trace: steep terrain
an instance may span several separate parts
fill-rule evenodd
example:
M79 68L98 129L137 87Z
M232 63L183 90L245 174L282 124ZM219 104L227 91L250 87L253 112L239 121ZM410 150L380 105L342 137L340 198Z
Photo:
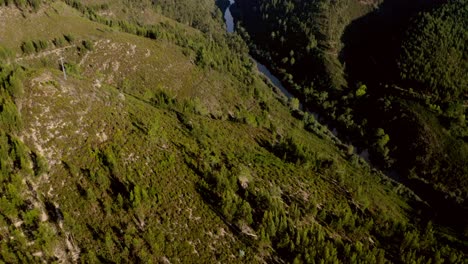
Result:
M246 45L239 37L225 34L220 11L209 0L192 10L193 1L176 1L166 5L143 1L0 1L0 262L146 262L256 263L273 262L369 262L447 261L452 263L465 262L464 241L425 220L427 204L405 187L372 168L310 115L299 110L265 81L256 71L246 52Z
M466 73L468 69L466 54L468 5L466 1L402 1L398 0L376 1L356 1L352 0L328 1L323 0L309 1L237 1L238 29L250 43L252 53L260 59L271 64L287 85L304 103L306 107L321 113L358 148L369 149L372 164L389 171L432 205L440 222L466 235L467 221L456 217L460 212L468 213L468 174L467 111L467 94Z

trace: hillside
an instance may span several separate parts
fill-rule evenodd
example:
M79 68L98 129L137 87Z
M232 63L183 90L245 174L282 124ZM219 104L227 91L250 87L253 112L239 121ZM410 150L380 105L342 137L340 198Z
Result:
M247 53L247 46L239 36L225 34L220 11L212 1L163 1L156 5L151 1L0 1L0 262L126 263L130 262L161 263L253 263L376 262L445 261L450 264L466 262L466 242L453 232L429 221L430 207L412 191L373 168L309 114L301 111L256 71Z
M320 1L242 1L237 2L238 31L243 34L256 58L270 64L276 73L281 76L291 91L304 102L306 107L322 114L350 142L359 149L368 149L372 163L383 170L389 171L434 207L441 222L463 234L468 224L466 220L459 221L455 215L468 213L468 167L465 163L468 159L467 124L465 119L467 114L466 51L467 1L403 1L397 0L375 1Z

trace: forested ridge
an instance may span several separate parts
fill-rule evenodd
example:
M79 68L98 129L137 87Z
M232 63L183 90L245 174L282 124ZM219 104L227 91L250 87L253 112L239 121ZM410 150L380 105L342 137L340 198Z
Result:
M454 102L468 98L468 81L466 77L468 49L466 45L468 38L468 33L466 29L468 26L468 4L464 1L454 1L454 2L444 5L432 12L427 12L417 16L405 35L405 39L402 45L402 52L399 60L399 64L402 80L414 82L407 85L432 97L431 101Z
M239 30L250 43L251 52L261 60L269 62L291 90L305 102L305 106L322 113L359 148L369 148L373 162L381 168L397 172L413 190L431 200L441 211L438 215L456 215L467 210L468 174L466 162L468 154L466 115L467 91L466 77L467 67L467 1L445 1L262 1L238 1L236 16ZM459 232L466 230L467 223L463 220L452 223Z
M460 233L434 215L432 202L392 179L357 155L353 146L341 140L309 113L299 109L297 100L288 100L255 71L247 49L260 54L265 51L240 29L239 34L226 34L221 13L214 1L57 0L53 1L1 1L0 9L0 262L167 263L318 263L466 263L466 233ZM370 126L355 126L352 115L360 110L356 107L375 100L373 83L363 82L352 89L345 75L329 76L330 66L344 71L338 55L340 33L351 18L366 13L357 9L344 20L328 21L325 15L312 31L307 26L297 27L290 24L298 7L313 8L319 17L324 10L342 10L346 7L335 1L331 9L323 2L299 1L293 6L276 0L273 4L289 9L284 21L271 26L280 28L269 31L287 47L289 31L310 47L289 49L282 65L308 65L304 53L316 56L335 49L328 58L313 66L311 74L296 75L287 66L281 70L300 96L299 78L315 83L309 92L318 96L326 109L354 129L354 133L372 134L373 151L390 164L394 150L392 130L368 121ZM428 142L448 138L443 134L432 134L426 123L440 121L425 108L430 105L463 134L464 125L459 108L446 115L445 108L436 108L445 97L413 104L413 93L425 97L426 93L414 87L405 100L397 101L386 97L373 103L395 109L382 115L399 110L402 117L393 121L414 123L415 133L428 130ZM407 46L398 66L420 71L419 66L402 63L418 53ZM342 118L336 96L346 92L346 115ZM458 171L464 164L440 163L438 170ZM417 169L433 163L438 152L429 160L417 160ZM430 166L427 177L441 175ZM449 157L462 161L463 152ZM302 96L309 103L317 98ZM326 35L329 30L337 30L333 36ZM465 193L456 192L455 197L462 198ZM456 148L454 141L445 143ZM452 134L455 141L462 136ZM463 227L464 218L457 222Z

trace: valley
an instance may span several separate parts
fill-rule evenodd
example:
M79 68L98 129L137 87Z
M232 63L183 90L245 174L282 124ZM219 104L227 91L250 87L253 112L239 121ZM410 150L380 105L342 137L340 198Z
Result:
M400 160L385 164L399 155L396 140L398 131L378 125L370 118L361 136L344 128L333 116L341 111L333 93L324 96L325 90L309 91L319 98L302 93L302 78L292 68L280 66L274 50L256 41L244 15L246 2L177 0L173 1L86 0L18 1L4 0L0 5L0 262L119 263L317 263L412 263L466 263L466 219L462 218L465 202L462 180L450 199L458 199L453 208L433 193L433 184L437 183L444 198L446 186L452 189L450 181L429 181L427 197L411 184L411 179L394 164L402 164ZM387 112L376 106L374 114L382 114L382 121L399 109L403 117L391 120L388 125L414 123L422 127L435 145L444 134L433 134L436 121L423 104L412 104L411 98L390 100L394 110ZM365 79L366 84L350 91L358 101L344 101L343 105L358 113L360 104L382 104L373 82ZM454 152L445 152L458 157L451 169L467 168L457 143ZM338 39L327 39L327 54L338 54ZM357 73L349 73L332 81L352 83ZM394 169L402 184L383 173ZM294 37L279 35L285 48ZM294 61L301 65L299 49L295 47ZM299 41L303 37L293 28L285 28L284 33L295 32ZM330 79L318 71L305 76L323 76L324 82ZM407 159L408 166L426 164ZM364 10L354 10L356 18L365 14ZM389 152L391 159L381 159L382 152ZM372 141L361 140L375 131ZM287 14L294 14L296 9L286 6ZM333 106L321 108L316 105L320 102ZM365 2L366 13L374 8ZM277 13L268 12L275 21ZM437 208L433 201L443 201ZM413 90L408 95L423 93ZM398 83L398 90L407 88ZM349 46L353 50L361 44Z

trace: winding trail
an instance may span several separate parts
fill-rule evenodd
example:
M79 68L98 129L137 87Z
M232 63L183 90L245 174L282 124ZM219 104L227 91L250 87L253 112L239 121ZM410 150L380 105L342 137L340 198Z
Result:
M48 50L33 54L30 55L17 57L15 60L15 62L19 62L24 60L35 59L36 59L48 56L52 54L58 55L62 52L69 48L73 48L77 46L74 44L72 45L70 45L54 49L50 50Z

